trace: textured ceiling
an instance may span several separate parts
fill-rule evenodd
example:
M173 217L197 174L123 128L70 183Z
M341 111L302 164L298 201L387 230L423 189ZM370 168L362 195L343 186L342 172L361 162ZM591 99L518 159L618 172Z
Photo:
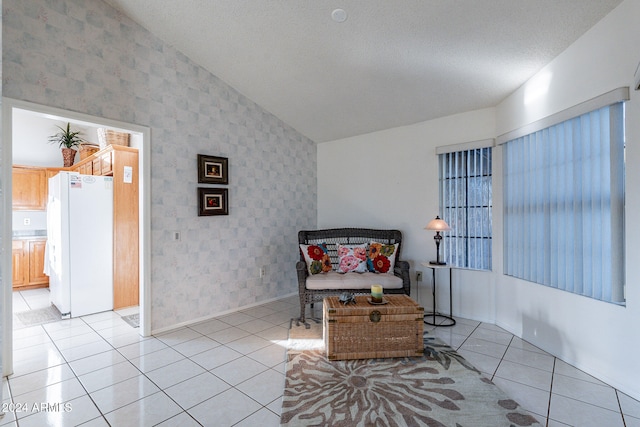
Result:
M496 105L559 54L622 1L614 0L276 0L105 0L157 36L314 141L323 142L428 120L448 115ZM330 18L335 8L345 9L347 20L339 24Z

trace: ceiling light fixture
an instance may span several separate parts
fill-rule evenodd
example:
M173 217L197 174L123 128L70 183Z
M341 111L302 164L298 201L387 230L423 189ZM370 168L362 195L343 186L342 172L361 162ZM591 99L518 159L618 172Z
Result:
M347 14L345 10L341 9L335 9L331 14L332 20L338 23L340 23L344 22L347 18Z

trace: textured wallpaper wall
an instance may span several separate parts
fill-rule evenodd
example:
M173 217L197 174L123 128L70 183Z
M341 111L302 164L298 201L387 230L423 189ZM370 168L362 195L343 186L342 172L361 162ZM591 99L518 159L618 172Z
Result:
M284 295L296 291L297 231L302 228L314 228L316 223L316 144L312 142L162 41L100 0L62 0L51 2L36 0L3 0L3 94L8 97L151 127L151 265L152 329L158 329ZM229 188L229 216L197 217L197 153L228 157L230 173ZM180 231L183 237L177 242L172 239L174 231ZM266 265L266 276L260 279L259 268Z

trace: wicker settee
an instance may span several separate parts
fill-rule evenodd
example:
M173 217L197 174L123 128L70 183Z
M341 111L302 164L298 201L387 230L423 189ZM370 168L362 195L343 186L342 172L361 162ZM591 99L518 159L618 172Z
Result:
M385 294L403 294L410 295L410 267L408 262L400 260L402 233L397 230L385 230L358 228L338 228L334 229L304 230L298 232L300 259L296 265L299 289L300 309L300 316L298 320L308 326L305 315L306 305L321 301L324 297L344 293L363 294L370 293L371 285L378 283L383 285ZM338 273L339 262L338 251L338 245L368 245L372 242L378 242L384 245L398 245L393 255L394 267L386 273L367 272L361 273ZM324 243L327 250L329 260L325 263L331 271L320 274L310 274L308 261L303 251L304 245L318 245Z

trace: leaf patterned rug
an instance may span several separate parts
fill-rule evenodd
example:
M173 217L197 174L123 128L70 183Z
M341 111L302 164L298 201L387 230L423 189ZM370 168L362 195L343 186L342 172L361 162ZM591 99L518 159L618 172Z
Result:
M325 357L321 325L313 324L311 329L293 326L290 331L284 396L281 415L281 426L401 426L458 427L539 426L536 420L505 394L454 350L435 337L425 334L425 354L421 357L330 361Z

